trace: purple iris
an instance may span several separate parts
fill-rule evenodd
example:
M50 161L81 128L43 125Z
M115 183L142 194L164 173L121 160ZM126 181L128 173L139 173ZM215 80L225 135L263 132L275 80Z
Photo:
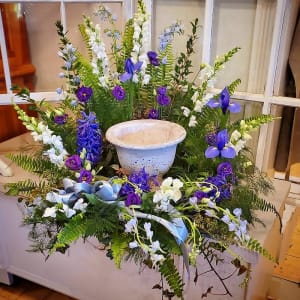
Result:
M73 155L69 157L68 157L65 162L66 167L70 169L71 170L75 171L80 169L81 167L81 159L79 155Z
M225 87L222 91L220 95L219 99L210 99L207 104L210 108L216 108L220 107L224 115L227 111L228 110L233 113L239 113L241 108L239 103L235 102L230 102L230 96L229 91L227 87Z
M227 146L228 141L229 139L227 131L227 129L225 129L218 132L216 137L216 141L215 145L210 146L206 149L205 154L206 158L213 158L218 156L226 158L234 158L236 154L234 148L230 146Z
M80 154L84 148L86 151L86 159L90 161L94 165L100 161L102 146L102 141L101 132L98 121L97 121L95 113L89 113L88 116L85 112L81 112L82 118L78 119L77 136L77 153Z
M84 182L89 183L91 182L93 177L90 171L83 169L80 172L79 179L78 177L78 182Z
M126 93L122 86L117 85L117 86L114 87L112 91L112 94L116 100L121 101L125 99Z
M125 82L132 79L134 74L135 73L139 71L140 71L141 67L143 63L141 62L136 62L138 63L134 64L130 57L125 60L124 70L125 68L125 73L124 73L120 76L120 80L121 82Z
M54 122L59 125L62 125L66 123L67 122L68 114L64 114L62 115L56 115L54 118Z
M148 118L151 119L158 119L159 117L159 113L157 109L153 108L149 111L148 116Z
M165 106L169 105L171 101L169 97L167 95L167 88L164 86L162 86L157 88L157 101L161 106Z
M93 93L93 91L91 87L82 86L78 88L75 93L79 101L83 103L87 103L88 99L89 100Z
M157 53L154 51L149 51L148 53L147 51L148 60L149 58L150 64L152 64L154 66L159 66L159 60L157 56Z
M217 168L217 174L221 176L224 176L233 174L233 171L231 163L227 162L223 162L219 164Z
M125 201L125 206L128 206L126 207L133 205L140 205L142 204L142 200L140 196L137 193L131 192L127 195L127 197Z

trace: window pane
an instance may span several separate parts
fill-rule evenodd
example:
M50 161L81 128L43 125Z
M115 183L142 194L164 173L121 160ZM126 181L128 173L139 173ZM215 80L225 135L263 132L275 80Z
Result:
M191 32L191 28L190 22L195 20L197 17L199 20L199 25L198 32L199 38L196 42L195 53L193 56L193 63L194 67L198 70L201 63L202 51L201 47L203 38L203 31L204 13L205 1L193 0L188 0L184 1L178 0L156 0L155 3L153 17L154 26L153 35L153 43L154 49L152 50L157 50L159 46L159 37L163 32L164 29L169 26L176 21L181 21L184 27L185 37L180 36L175 38L174 45L174 53L176 58L181 52L185 52L186 43L187 37Z

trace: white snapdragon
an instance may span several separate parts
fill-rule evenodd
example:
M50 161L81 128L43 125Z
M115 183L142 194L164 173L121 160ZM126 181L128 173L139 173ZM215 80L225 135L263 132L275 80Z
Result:
M88 44L90 45L92 52L92 60L91 64L93 69L93 73L97 75L101 74L102 76L101 75L99 79L100 85L104 88L108 88L107 81L107 77L109 76L110 70L109 63L109 59L107 55L105 45L101 38L101 29L99 24L96 24L94 28L94 29L90 27L86 29L86 34L88 35L89 39ZM99 66L100 64L100 68L99 70Z
M195 115L191 115L190 118L188 126L191 127L195 127L196 126L198 122L197 123L196 116Z

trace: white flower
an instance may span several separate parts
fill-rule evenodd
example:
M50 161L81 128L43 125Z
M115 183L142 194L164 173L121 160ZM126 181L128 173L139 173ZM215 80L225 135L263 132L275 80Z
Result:
M183 114L186 118L187 117L189 116L191 111L190 110L189 108L182 106L181 108L183 112Z
M153 265L155 265L159 262L163 261L165 259L163 255L159 254L153 254L152 253L151 258Z
M134 231L134 230L137 225L137 219L135 218L133 218L129 220L125 225L125 231L126 233L130 233L130 232Z
M241 134L238 130L234 130L231 135L230 140L231 141L237 141L241 138Z
M233 214L239 218L241 216L242 212L241 208L236 208L233 210Z
M160 247L160 242L158 241L154 241L150 246L151 252L156 253L157 251L161 251L162 253L162 249Z
M153 236L153 231L151 229L151 224L150 222L146 222L145 224L144 222L144 228L146 232L146 235L149 240L151 240Z
M190 118L190 120L188 126L191 127L195 127L198 122L197 121L195 116L193 114Z
M198 201L197 197L190 197L189 199L189 203L192 205L196 205Z
M67 218L71 218L72 216L76 214L76 211L70 208L68 205L64 204L63 205L63 210Z
M51 207L47 207L44 212L43 217L50 217L55 218L56 216L56 212L57 210L55 206Z
M89 203L84 203L84 202L83 198L81 198L77 200L73 207L74 210L79 210L83 212L85 211L88 204Z
M138 247L138 243L135 241L129 243L129 248L132 249Z
M199 96L199 92L197 91L196 90L191 99L194 103L198 100Z
M143 79L142 84L145 85L149 84L151 77L150 75L146 74L145 75Z

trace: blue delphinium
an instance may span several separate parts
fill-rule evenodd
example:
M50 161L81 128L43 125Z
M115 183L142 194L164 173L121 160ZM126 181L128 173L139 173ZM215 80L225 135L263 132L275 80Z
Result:
M85 112L81 112L82 118L78 119L77 136L77 152L78 154L82 153L83 149L85 149L86 153L85 159L89 160L94 166L100 161L102 146L102 141L101 132L96 117L95 113L91 113L87 114Z

